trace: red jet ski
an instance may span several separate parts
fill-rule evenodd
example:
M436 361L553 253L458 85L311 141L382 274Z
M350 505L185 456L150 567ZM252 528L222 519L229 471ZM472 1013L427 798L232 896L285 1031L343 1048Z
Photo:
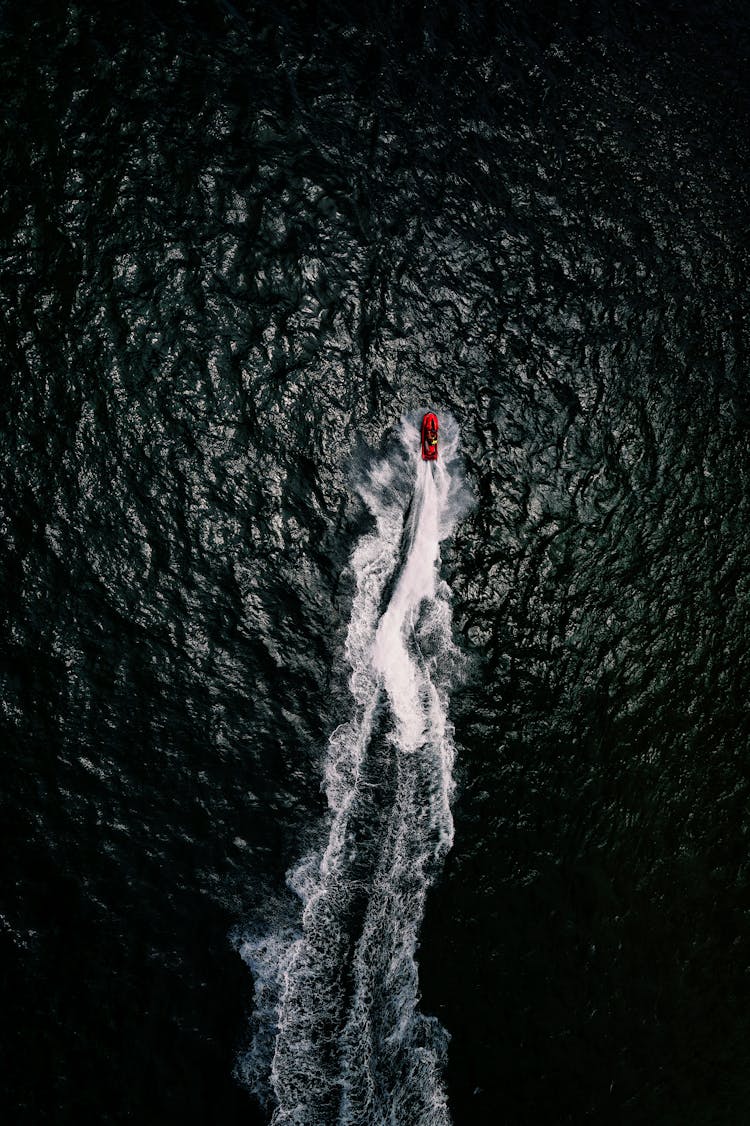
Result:
M423 416L421 431L421 437L422 459L428 461L433 461L438 459L438 421L437 416L433 413L427 413Z

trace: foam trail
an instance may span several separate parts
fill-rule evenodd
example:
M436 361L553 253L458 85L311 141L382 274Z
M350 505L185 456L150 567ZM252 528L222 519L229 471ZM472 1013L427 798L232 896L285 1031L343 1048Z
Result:
M448 1037L436 1020L419 1015L416 950L428 887L454 836L450 805L454 753L447 711L447 691L457 655L452 643L449 591L438 575L440 541L450 533L462 506L460 479L453 463L458 437L450 420L441 429L441 461L425 464L418 456L418 433L413 421L403 422L400 453L375 465L359 490L375 519L375 530L361 538L350 561L356 584L345 649L353 701L352 716L331 735L325 762L325 787L331 813L326 847L303 858L288 878L303 905L301 928L279 926L264 937L245 940L241 950L255 977L254 1044L239 1073L273 1107L272 1124L303 1126L404 1123L414 1126L445 1126L450 1121L441 1077Z
M395 591L377 629L372 663L381 676L395 720L392 742L397 759L399 781L361 937L353 960L354 993L343 1038L343 1095L340 1123L449 1123L449 1116L440 1074L447 1046L447 1036L437 1022L419 1015L416 946L432 867L450 847L454 835L450 804L454 753L445 699L437 688L420 647L417 617L421 610L430 631L432 652L444 658L450 643L450 616L446 586L439 588L437 571L442 513L446 512L450 480L443 466L420 462L415 492L414 534Z

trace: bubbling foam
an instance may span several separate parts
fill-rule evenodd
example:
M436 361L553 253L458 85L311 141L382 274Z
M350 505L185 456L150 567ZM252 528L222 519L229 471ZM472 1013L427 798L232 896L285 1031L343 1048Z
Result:
M238 1067L239 1074L272 1109L273 1126L308 1126L403 1123L413 1126L447 1126L450 1120L442 1080L448 1037L437 1020L420 1014L416 952L427 892L452 841L453 745L447 698L458 661L451 637L450 589L439 577L440 542L451 533L467 502L457 464L457 429L450 419L442 423L440 461L422 462L416 418L403 420L396 455L374 462L358 490L375 520L375 529L361 537L349 561L356 585L345 645L352 702L350 717L330 736L323 769L329 811L328 838L322 850L305 855L288 875L288 884L302 902L302 917L296 929L281 921L265 935L245 938L240 949L256 980L252 1047Z

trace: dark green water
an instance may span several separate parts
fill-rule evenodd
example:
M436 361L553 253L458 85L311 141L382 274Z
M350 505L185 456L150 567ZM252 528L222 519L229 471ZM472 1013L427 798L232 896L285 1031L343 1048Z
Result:
M237 943L295 908L284 876L326 828L321 769L331 733L351 712L344 647L356 582L347 561L372 522L354 484L391 449L402 416L430 406L455 418L474 505L442 548L442 574L451 591L454 638L469 660L447 691L456 748L453 846L433 880L418 948L420 1007L450 1034L444 1076L453 1123L519 1126L733 1126L746 1121L749 1087L748 691L750 678L748 284L749 17L740 3L371 5L361 13L333 4L112 3L104 9L38 2L0 5L0 80L3 88L0 469L2 827L3 1117L7 1123L265 1123L271 1115L233 1075L252 1029L253 982Z

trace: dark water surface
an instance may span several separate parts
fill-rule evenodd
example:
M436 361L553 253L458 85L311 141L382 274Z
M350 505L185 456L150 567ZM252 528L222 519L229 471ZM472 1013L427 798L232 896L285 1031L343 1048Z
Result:
M326 825L320 770L329 737L351 710L344 647L356 581L346 562L372 521L353 483L392 448L401 416L427 406L454 416L474 505L443 549L442 572L452 592L454 637L470 661L449 692L456 751L455 840L429 895L418 955L422 1006L450 1035L444 1078L454 1124L728 1126L748 1121L750 1094L749 688L750 684L750 385L748 378L750 19L744 4L468 4L274 5L114 2L104 5L5 2L0 8L0 80L2 84L0 548L2 555L2 1120L7 1123L263 1124L270 1116L233 1074L251 1029L253 980L237 948L293 902L284 877Z

